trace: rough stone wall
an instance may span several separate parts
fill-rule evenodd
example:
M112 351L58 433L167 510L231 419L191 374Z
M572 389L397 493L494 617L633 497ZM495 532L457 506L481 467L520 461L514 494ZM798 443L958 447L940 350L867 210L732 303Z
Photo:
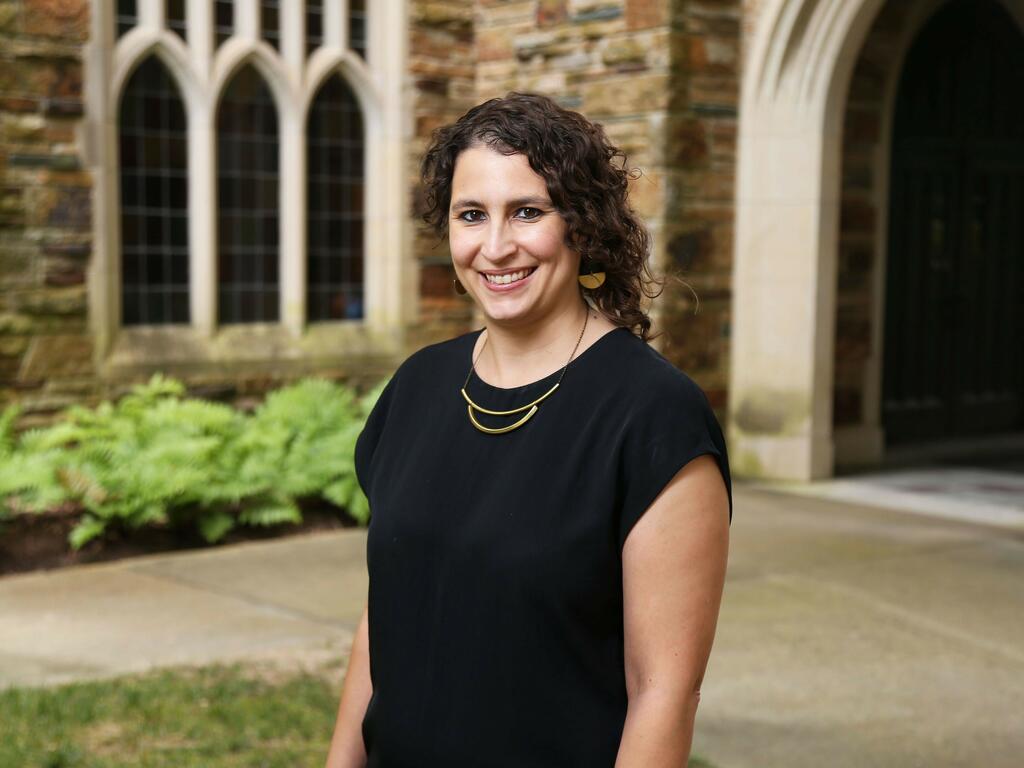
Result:
M878 210L879 200L888 200L880 188L889 164L889 157L883 155L882 131L885 90L896 65L897 48L911 4L889 2L873 24L855 67L844 117L842 161L842 190L839 243L833 422L835 426L862 424L866 418L864 401L869 358L879 352L872 348L875 297L874 280L876 270L884 268L877 250L877 230L882 212Z
M733 187L741 14L739 0L423 0L410 0L408 102L411 106L407 174L412 193L412 250L417 262L419 312L407 335L409 349L462 332L472 324L472 304L453 293L449 251L419 220L425 205L419 183L419 162L432 131L485 98L514 89L543 91L599 121L642 174L632 182L631 199L655 235L655 271L675 271L688 285L669 283L654 309L660 349L701 383L724 415L728 352ZM82 53L89 29L89 0L0 0L0 365L0 404L17 398L32 419L44 420L65 405L113 393L95 377L87 318L86 277L91 251L91 185L79 154L82 105ZM195 380L226 400L259 388L238 380L217 385Z
M0 405L16 399L24 406L23 426L28 426L72 402L88 399L96 392L87 320L86 275L91 249L91 182L82 165L75 128L82 114L82 54L89 27L89 8L87 0L6 0L0 4Z
M479 1L477 18L477 101L503 95L510 90L542 92L603 125L611 140L626 153L629 166L641 169L642 175L630 182L631 203L655 231L660 226L665 204L664 117L670 103L671 91L669 14L667 0L621 0L610 2L589 2L585 0L528 0L524 2Z
M425 203L419 172L419 164L434 129L453 121L475 104L474 70L475 66L473 4L459 0L411 0L410 7L409 51L410 100L413 125L408 157L408 180L412 190L413 250L419 269L419 319L408 331L408 345L411 350L468 330L472 314L471 304L454 293L452 280L454 276L446 240L439 240L422 221Z
M668 110L665 153L668 162L665 237L668 269L676 270L694 291L682 286L668 288L663 299L663 323L668 335L662 349L667 357L698 380L714 406L724 418L727 402L732 291L731 283L735 210L734 202L742 14L739 0L676 0L673 4L672 35L672 99Z
M724 413L727 378L734 169L740 21L739 0L477 0L477 101L501 95L511 89L543 92L603 125L612 140L626 152L628 164L643 173L631 183L631 202L654 234L653 262L657 272L674 272L691 287L670 281L655 305L656 329L665 333L657 342L664 354L703 385L714 407ZM699 296L699 311L694 315L696 303L690 288Z

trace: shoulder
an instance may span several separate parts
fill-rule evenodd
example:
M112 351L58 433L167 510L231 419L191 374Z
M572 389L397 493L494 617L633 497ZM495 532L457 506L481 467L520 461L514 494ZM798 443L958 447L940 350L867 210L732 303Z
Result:
M479 328L442 341L428 344L409 354L396 370L392 378L405 380L417 378L425 374L436 375L439 369L458 368L465 366L468 372L468 362L475 339L481 333Z
M616 406L619 410L620 472L626 483L620 535L620 546L632 525L682 467L699 455L711 454L717 462L729 497L729 520L732 514L731 480L726 442L723 431L704 390L690 375L675 366L657 350L636 336L623 336L616 346L614 363L623 372L616 374L617 389Z
M429 394L425 391L445 380L444 372L455 370L463 365L462 361L472 348L474 336L480 331L471 331L447 340L426 345L409 354L387 379L376 398L368 419L366 432L372 434L376 428L381 428L387 418L387 414L405 400L420 399Z
M473 337L477 330L443 341L427 345L410 354L397 368L382 387L367 415L355 444L354 457L357 478L365 493L369 496L372 483L374 455L384 436L392 429L389 424L396 423L393 413L397 417L413 408L418 408L432 397L432 391L448 383L444 373L462 365L461 361L466 349L472 349ZM398 418L397 424L402 425L402 419Z
M702 388L692 377L672 363L650 344L630 332L621 332L613 350L617 384L621 394L639 405L648 406L687 403L697 406L707 405L707 398Z

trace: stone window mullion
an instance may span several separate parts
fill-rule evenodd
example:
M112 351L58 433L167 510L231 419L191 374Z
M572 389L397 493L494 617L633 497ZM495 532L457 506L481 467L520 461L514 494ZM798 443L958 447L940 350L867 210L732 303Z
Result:
M283 323L295 337L301 336L306 320L306 299L304 287L306 279L305 257L306 183L306 140L303 128L304 121L296 104L288 104L281 120L280 187L280 200L281 244L280 248L281 302L280 316Z
M347 6L346 0L323 0L323 46L345 50L348 33Z
M193 106L188 117L188 141L190 244L191 305L192 327L202 337L212 337L217 325L216 284L217 279L216 262L216 139L214 115L208 103Z
M165 25L165 15L164 0L137 0L138 13L140 26L157 30L163 29Z
M303 30L305 21L304 14L304 3L296 2L283 2L280 9L281 41L280 53L288 71L290 79L296 87L301 83L304 66L305 51Z
M404 165L401 149L406 145L401 116L405 110L401 84L405 75L402 40L387 32L394 19L406 19L401 0L391 0L386 3L369 3L372 9L367 19L369 67L371 77L380 89L382 97L376 119L366 121L366 175L367 181L365 207L365 318L371 327L385 329L401 322L404 313L412 312L419 299L415 283L409 279L410 269L401 258L377 258L377 254L406 253L409 246L407 231L387 223L395 210L407 204L408 187L404 183Z
M213 4L207 0L187 0L186 19L187 39L191 58L198 73L207 73L211 71L213 32Z
M259 0L234 0L235 33L238 37L248 40L258 40L260 36L259 23L260 11Z

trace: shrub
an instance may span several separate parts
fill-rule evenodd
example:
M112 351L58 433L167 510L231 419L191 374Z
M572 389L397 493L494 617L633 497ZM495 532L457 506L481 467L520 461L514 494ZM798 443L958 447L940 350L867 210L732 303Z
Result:
M223 404L183 396L184 385L159 373L114 404L105 401L94 409L72 405L53 426L28 430L17 439L12 431L20 407L10 405L0 416L0 514L38 512L71 502L85 511L68 538L75 550L113 526L131 530L146 525L195 526L207 542L216 542L237 524L263 526L302 520L297 498L318 495L347 510L358 522L367 523L370 508L355 478L354 443L385 381L360 398L350 388L322 379L310 378L272 392L250 416Z

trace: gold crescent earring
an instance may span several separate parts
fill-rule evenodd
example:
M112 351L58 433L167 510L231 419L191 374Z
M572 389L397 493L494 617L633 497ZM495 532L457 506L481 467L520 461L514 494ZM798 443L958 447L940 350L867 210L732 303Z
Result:
M601 287L604 283L606 279L606 272L600 269L600 265L595 261L587 256L581 260L580 273L577 279L582 287L589 290L594 290Z

